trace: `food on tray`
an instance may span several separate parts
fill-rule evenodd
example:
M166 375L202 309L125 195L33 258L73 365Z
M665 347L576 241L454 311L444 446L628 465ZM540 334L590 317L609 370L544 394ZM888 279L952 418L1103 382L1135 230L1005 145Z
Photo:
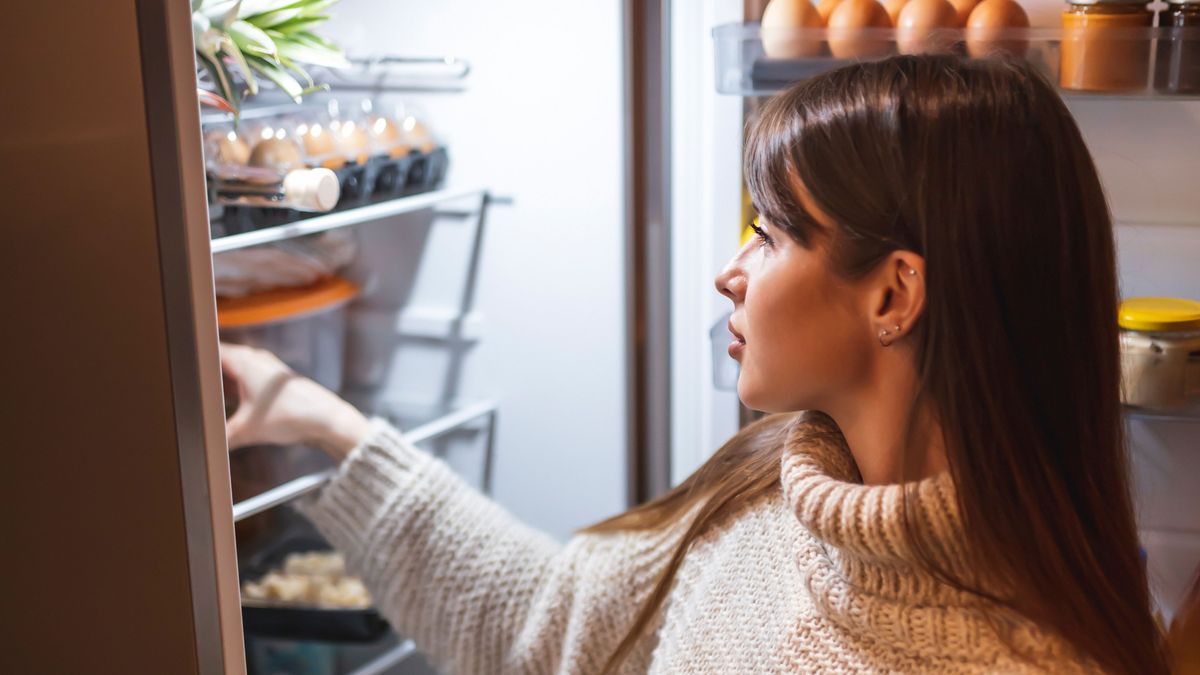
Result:
M370 607L372 602L368 592L359 578L346 574L344 560L340 553L325 551L288 554L281 570L271 571L256 582L244 582L241 595L247 599L354 609Z

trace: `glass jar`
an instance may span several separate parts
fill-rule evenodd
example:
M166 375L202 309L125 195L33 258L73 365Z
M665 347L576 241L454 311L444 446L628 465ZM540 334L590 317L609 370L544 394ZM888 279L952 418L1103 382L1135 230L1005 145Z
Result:
M1153 25L1154 14L1144 2L1124 0L1071 0L1062 16L1063 34L1060 51L1060 85L1066 89L1100 92L1113 92L1145 89L1148 85L1150 56L1149 30Z
M1176 94L1200 94L1200 0L1168 0L1167 8L1159 13L1158 25L1162 30L1158 39L1155 71L1155 88L1160 92Z
M1200 400L1200 302L1184 299L1150 297L1128 299L1121 303L1119 315L1122 374L1122 401L1128 405L1158 411L1176 411L1196 405Z

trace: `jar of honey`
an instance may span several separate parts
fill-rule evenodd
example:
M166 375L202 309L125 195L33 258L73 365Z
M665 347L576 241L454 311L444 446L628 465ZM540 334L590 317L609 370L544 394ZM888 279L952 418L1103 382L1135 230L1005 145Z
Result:
M1071 0L1062 15L1063 31L1060 54L1060 83L1063 88L1082 91L1103 92L1122 92L1144 89L1149 85L1150 37L1154 14L1143 0Z
M1167 8L1160 11L1158 24L1161 29L1157 44L1157 54L1155 70L1155 88L1160 92L1176 94L1200 94L1200 0L1167 0Z

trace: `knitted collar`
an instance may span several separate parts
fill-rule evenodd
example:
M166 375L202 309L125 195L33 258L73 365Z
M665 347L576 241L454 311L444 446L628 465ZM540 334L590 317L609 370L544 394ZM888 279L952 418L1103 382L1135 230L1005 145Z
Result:
M809 535L797 551L797 564L802 568L808 594L824 616L863 641L910 653L924 660L995 659L1011 647L1036 660L1059 657L1070 648L1023 618L997 612L998 608L937 579L911 544L903 518L907 500L912 530L920 536L933 562L954 576L972 583L953 480L948 471L908 484L865 486L842 437L820 421L801 415L789 430L781 460L781 481L784 500ZM1005 626L1008 647L991 637L1001 623Z
M882 570L908 575L925 567L906 532L904 513L907 506L912 528L921 538L934 562L956 575L967 571L962 525L957 505L953 480L948 472L907 484L869 486L862 483L852 456L839 435L830 433L829 428L801 417L789 430L782 458L781 481L785 499L801 523L817 540L836 550L848 579L853 583L875 585Z

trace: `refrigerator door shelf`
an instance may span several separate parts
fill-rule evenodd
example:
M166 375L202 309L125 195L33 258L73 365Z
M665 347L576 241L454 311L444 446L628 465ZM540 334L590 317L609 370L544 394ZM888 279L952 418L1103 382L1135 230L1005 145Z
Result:
M1200 78L1194 65L1162 57L1152 69L1152 52L1200 54L1200 28L1128 28L1088 31L1057 28L1007 28L988 35L985 40L972 35L967 29L935 29L920 37L920 51L958 54L976 57L1002 53L1026 58L1051 81L1058 83L1065 99L1089 99L1200 100L1200 88L1179 85L1182 77L1189 83ZM898 36L898 31L890 28L845 29L817 28L763 30L757 23L730 23L713 28L717 91L725 95L766 96L812 76L861 61L875 60L914 50L911 36ZM1100 55L1123 55L1101 60Z

